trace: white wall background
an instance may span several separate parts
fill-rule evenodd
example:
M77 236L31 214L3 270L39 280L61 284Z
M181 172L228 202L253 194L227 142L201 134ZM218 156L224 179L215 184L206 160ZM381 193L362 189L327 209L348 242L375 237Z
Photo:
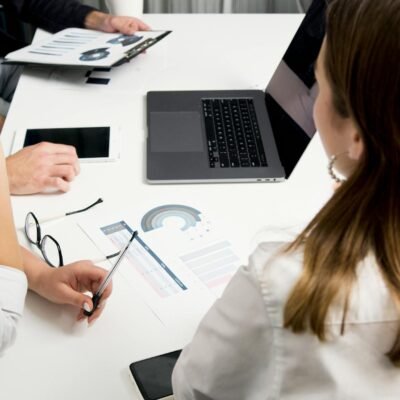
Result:
M145 0L144 7L145 12L223 12L246 13L284 12L298 12L299 1L295 0ZM308 0L303 0L305 4Z
M167 12L174 13L189 13L193 12L208 13L228 12L241 13L263 13L267 12L290 13L298 12L306 9L312 0L84 0L84 3L89 4L102 9L106 9L107 5L112 9L134 10L141 9L143 4L143 11L146 13L163 13Z

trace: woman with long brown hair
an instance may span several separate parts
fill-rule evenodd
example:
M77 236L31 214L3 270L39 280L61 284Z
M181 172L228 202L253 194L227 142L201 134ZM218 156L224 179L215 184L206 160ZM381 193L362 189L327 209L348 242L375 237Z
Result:
M183 352L174 371L173 384L176 399L254 400L259 399L363 399L399 399L400 393L400 238L400 0L333 0L328 2L326 35L316 66L316 75L319 91L314 110L314 119L329 159L329 172L337 180L341 180L335 171L339 170L345 178L332 197L294 242L288 245L272 243L260 245L250 260L249 266L241 268L224 293L203 320L192 342Z

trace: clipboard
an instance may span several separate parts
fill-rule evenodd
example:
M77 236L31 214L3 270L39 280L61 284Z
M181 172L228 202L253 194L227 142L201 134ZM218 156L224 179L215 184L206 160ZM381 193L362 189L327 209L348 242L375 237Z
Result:
M140 44L134 47L125 53L125 56L121 60L116 62L112 67L115 67L121 65L126 62L128 62L133 58L135 57L161 40L173 31L166 31L154 38L149 38L145 40Z
M3 62L4 64L54 66L73 68L110 68L118 66L127 62L154 45L171 33L172 31L167 30L161 31L139 31L132 35L126 35L119 33L108 33L78 28L67 28L42 40L10 53L6 55Z

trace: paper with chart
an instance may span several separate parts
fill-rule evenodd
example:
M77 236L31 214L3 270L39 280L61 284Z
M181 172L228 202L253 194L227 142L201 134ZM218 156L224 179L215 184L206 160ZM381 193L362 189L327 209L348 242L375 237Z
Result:
M240 265L240 261L230 240L218 234L212 221L195 208L180 204L169 204L155 207L144 213L142 217L128 219L115 216L100 217L92 217L79 224L81 227L101 251L105 254L110 254L123 247L134 230L140 231L137 239L131 246L119 271L165 324L179 324L191 320L196 323L221 293Z
M54 65L59 65L79 67L110 67L125 59L129 60L154 44L166 36L170 31L139 31L132 35L125 35L118 33L106 33L92 30L76 28L67 28L39 42L10 53L5 58L5 62L11 62Z

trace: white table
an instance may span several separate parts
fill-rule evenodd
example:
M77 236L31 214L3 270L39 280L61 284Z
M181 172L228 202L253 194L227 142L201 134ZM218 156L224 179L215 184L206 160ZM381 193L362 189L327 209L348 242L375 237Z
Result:
M301 20L300 15L146 15L145 20L155 28L172 29L173 33L144 55L112 71L111 76L116 85L102 88L79 85L72 87L53 80L47 80L48 72L28 69L20 81L2 136L4 151L8 153L14 130L23 127L91 124L95 125L115 123L123 129L122 159L117 163L84 165L70 192L63 195L39 195L12 198L17 226L21 227L27 212L31 210L43 216L81 207L102 196L111 207L128 210L156 199L159 204L194 201L217 216L231 230L235 230L238 239L244 245L237 251L244 257L257 240L256 233L266 227L286 227L305 222L321 207L331 193L332 187L326 169L327 161L318 138L312 141L289 180L284 183L270 184L148 185L145 181L145 166L144 161L146 132L145 109L145 95L148 90L231 89L264 88L288 45ZM194 332L195 324L189 326L184 334L165 328L128 284L117 274L114 280L114 292L102 317L91 327L74 324L75 310L50 304L32 293L28 294L25 311L16 345L0 361L0 398L9 400L134 399L138 397L130 380L127 367L132 361L182 347ZM90 257L94 247L76 227L73 217L60 234L65 236L68 227L68 253L77 259Z

